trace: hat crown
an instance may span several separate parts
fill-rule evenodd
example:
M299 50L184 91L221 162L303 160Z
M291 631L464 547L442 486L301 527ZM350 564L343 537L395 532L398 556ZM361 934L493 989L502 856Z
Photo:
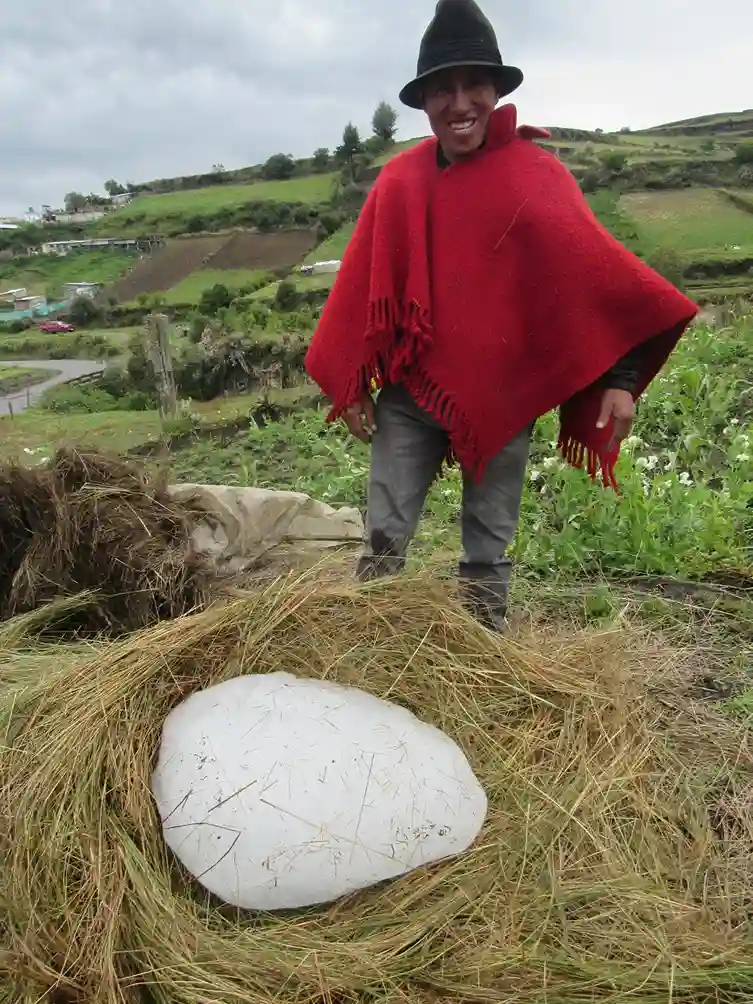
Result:
M495 32L489 20L473 0L439 0L432 20L425 32L421 43L418 62L418 74L422 75L449 62L461 62L466 58L470 64L480 62L503 65Z

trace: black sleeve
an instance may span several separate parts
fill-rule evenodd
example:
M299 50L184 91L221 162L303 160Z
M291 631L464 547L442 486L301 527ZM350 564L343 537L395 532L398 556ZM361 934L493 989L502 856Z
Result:
M619 360L605 375L603 379L604 386L608 389L617 389L627 391L634 395L637 389L642 363L642 352L643 346L638 346Z

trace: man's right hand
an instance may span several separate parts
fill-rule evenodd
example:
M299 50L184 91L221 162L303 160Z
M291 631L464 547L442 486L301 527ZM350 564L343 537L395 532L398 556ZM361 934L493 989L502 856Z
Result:
M343 418L350 432L354 437L367 444L371 442L372 435L376 431L374 403L372 397L366 394L356 403L347 408L343 414Z

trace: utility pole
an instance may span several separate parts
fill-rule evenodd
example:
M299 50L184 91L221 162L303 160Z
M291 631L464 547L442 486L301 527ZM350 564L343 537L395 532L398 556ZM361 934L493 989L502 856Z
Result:
M173 419L177 417L178 409L177 395L173 369L173 364L169 339L169 320L165 314L150 314L145 321L145 339L147 356L153 365L158 385L161 419Z

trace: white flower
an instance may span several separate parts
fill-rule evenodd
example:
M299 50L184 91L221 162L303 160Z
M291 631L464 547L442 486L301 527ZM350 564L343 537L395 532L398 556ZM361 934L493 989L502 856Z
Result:
M743 453L738 455L736 459L738 463L746 463L750 462L750 455L746 453Z
M679 483L685 487L691 487L694 483L689 473L687 472L682 472L679 477Z
M558 470L563 468L563 463L556 457L551 457L544 460L542 465L545 470Z
M740 420L736 418L731 420L731 425L734 426L739 426L740 422Z
M529 476L531 481L534 482L538 481L541 477L541 472L535 469L532 469Z
M623 441L623 449L630 451L642 445L643 443L642 439L634 434Z

